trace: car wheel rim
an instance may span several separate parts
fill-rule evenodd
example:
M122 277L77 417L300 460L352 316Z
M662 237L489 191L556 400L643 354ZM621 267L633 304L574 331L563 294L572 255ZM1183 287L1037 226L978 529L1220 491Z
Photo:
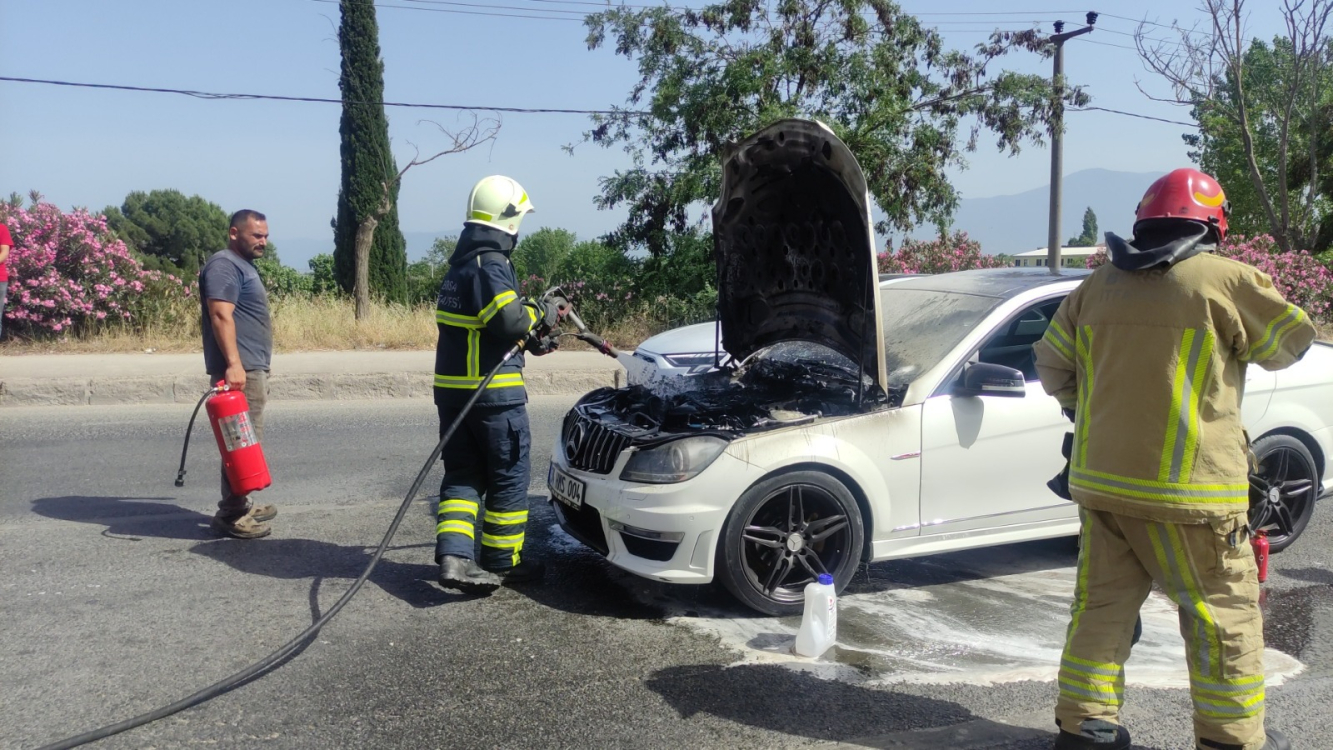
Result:
M1250 500L1249 519L1251 529L1265 529L1272 544L1279 545L1294 533L1296 520L1304 515L1311 500L1315 484L1314 469L1296 449L1288 447L1279 447L1267 453L1259 462L1258 471L1250 476Z
M771 494L759 503L746 521L742 535L742 562L746 579L753 588L767 598L781 602L799 601L804 595L804 586L823 573L834 574L847 559L851 532L850 522L841 503L826 490L812 485L801 484L784 487Z

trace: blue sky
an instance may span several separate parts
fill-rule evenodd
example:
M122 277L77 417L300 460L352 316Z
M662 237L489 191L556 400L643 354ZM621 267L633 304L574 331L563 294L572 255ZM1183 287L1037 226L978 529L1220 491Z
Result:
M207 198L229 211L248 206L269 214L271 234L287 263L304 268L304 249L331 242L329 220L335 212L339 175L338 104L203 99L178 95L97 90L0 81L0 193L38 191L61 207L118 205L129 191L173 188ZM338 98L337 3L314 0L0 0L0 75L207 91ZM379 14L387 100L506 107L596 109L622 103L637 77L635 64L604 49L588 51L579 14L597 8L589 2L538 0L460 0L455 4L382 0ZM613 227L623 215L593 207L599 178L629 164L625 154L585 144L569 156L560 147L580 140L589 123L585 115L506 114L498 141L470 153L445 157L407 173L400 198L400 222L406 232L456 232L470 185L486 174L505 173L523 182L539 211L524 223L525 232L541 226L564 227L588 239ZM1096 31L1066 45L1066 74L1093 94L1093 105L1186 121L1189 111L1150 101L1136 87L1136 79L1158 94L1167 93L1132 52L1135 22L1104 14L1161 22L1202 20L1193 0L1120 0L1102 8ZM1161 172L1187 164L1181 126L1101 112L1067 114L1065 173L1096 167L1133 172ZM1080 26L1085 11L1060 0L1007 3L982 0L903 0L902 7L939 27L952 47L971 48L992 28L1049 27L1056 17ZM968 168L951 175L965 198L1012 194L1048 184L1049 153L1032 146L1013 159L993 152L993 138L984 137ZM426 155L444 147L443 138L428 119L453 128L457 113L390 107L390 133L400 165L413 156L413 143ZM1275 3L1251 1L1250 36L1270 37L1281 26ZM1050 61L1014 57L1004 67L1048 74ZM477 12L540 16L544 18L502 18ZM1153 36L1170 37L1169 29L1152 28Z

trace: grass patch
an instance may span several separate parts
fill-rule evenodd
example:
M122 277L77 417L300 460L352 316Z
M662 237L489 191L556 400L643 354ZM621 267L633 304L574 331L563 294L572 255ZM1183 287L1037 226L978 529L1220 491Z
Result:
M400 349L405 350L429 350L435 348L437 335L433 305L408 306L373 302L367 320L355 321L353 300L344 297L318 296L312 298L294 297L271 300L275 352ZM128 326L110 325L91 331L40 339L28 339L7 330L0 346L0 355L145 352L184 353L201 351L199 311L196 301L186 300L158 318L161 322L141 330ZM615 319L596 331L618 347L631 349L647 337L677 324L653 314L646 306ZM589 350L585 344L569 337L561 339L562 350Z

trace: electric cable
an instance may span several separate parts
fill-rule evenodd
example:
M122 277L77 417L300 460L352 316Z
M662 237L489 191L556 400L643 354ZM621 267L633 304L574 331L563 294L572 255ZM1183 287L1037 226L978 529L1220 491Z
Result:
M260 674L292 655L338 613L354 597L379 562L425 479L440 456L446 443L502 366L523 349L525 342L519 342L508 350L497 365L488 373L439 441L408 491L394 518L366 568L342 596L320 617L305 630L290 641L263 659L183 699L132 718L42 746L39 750L64 750L105 738L166 717L216 697Z

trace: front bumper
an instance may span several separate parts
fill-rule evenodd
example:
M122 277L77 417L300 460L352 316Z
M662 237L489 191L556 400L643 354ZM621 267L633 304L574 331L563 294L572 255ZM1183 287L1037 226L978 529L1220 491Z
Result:
M571 468L566 460L561 439L556 438L547 484L555 468L584 483L583 505L576 509L552 495L551 501L561 527L573 537L603 555L615 566L646 578L673 583L703 584L712 581L716 546L726 517L735 501L752 481L753 468L724 453L695 478L675 484L643 484L618 479L634 447L622 451L607 475Z

